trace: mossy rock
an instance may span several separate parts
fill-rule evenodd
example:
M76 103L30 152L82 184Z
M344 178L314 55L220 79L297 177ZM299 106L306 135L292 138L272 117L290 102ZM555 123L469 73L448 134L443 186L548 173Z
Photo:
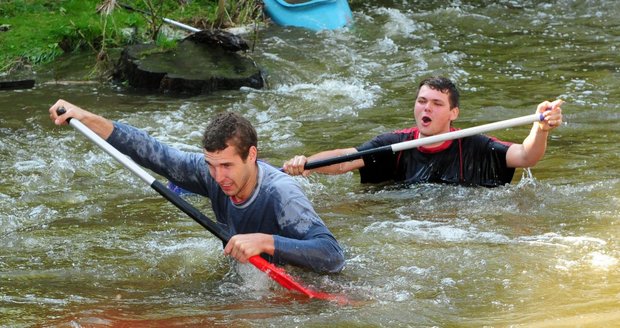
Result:
M206 94L220 90L236 90L244 86L259 89L265 86L262 73L253 60L238 53L225 50L224 48L191 40L182 40L175 49L160 50L153 44L143 44L128 46L123 50L115 70L114 76L116 80L125 81L133 88L153 90L160 93L183 94L191 95Z

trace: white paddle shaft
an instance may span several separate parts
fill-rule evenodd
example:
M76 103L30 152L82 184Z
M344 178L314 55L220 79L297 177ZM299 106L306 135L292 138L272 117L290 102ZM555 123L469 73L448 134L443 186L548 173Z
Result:
M135 162L112 146L106 141L86 126L76 118L71 118L68 123L74 128L79 131L89 139L135 174L149 185L151 185L156 179L138 165Z
M392 151L395 152L415 148L422 146L429 145L449 140L458 139L478 134L482 134L491 131L524 125L530 123L542 121L544 117L541 112L529 115L515 118L497 122L482 125L464 129L436 135L409 141L402 142L391 145Z
M308 162L304 165L304 169L308 170L345 162L361 158L368 155L386 152L396 152L446 141L484 133L495 130L503 129L522 125L530 123L542 121L544 117L542 113L537 113L529 115L515 118L487 124L455 131L422 138L393 144L365 150L345 155Z

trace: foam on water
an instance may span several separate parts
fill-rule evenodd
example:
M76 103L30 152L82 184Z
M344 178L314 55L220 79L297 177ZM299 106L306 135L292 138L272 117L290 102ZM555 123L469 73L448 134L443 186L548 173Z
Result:
M590 263L593 267L606 270L610 270L617 266L619 262L618 258L609 255L598 251L589 254L590 259Z
M157 233L151 233L152 237L157 237L157 239L152 239L146 242L149 250L153 250L159 255L173 254L180 251L191 250L198 250L205 253L207 257L211 252L222 251L222 246L220 241L214 238L210 238L206 239L202 238L186 238L180 241L172 239L161 239L167 237L170 233L161 234Z
M39 229L46 228L48 224L55 220L58 212L44 205L39 205L32 208L24 208L12 206L8 204L18 204L18 201L8 198L0 198L0 208L5 208L4 213L0 217L0 235L5 237L10 234L23 229Z
M381 89L377 86L368 86L356 80L348 81L337 79L327 78L315 83L301 83L290 85L279 85L276 90L278 93L287 97L297 97L305 101L312 103L316 106L328 109L322 113L328 117L336 117L346 115L356 115L357 111L371 107L377 97L377 93ZM337 107L340 102L343 106Z
M607 244L606 241L596 238L584 236L563 236L557 233L546 233L542 235L530 236L525 236L518 238L518 241L527 243L554 246L565 248L569 248L572 246L603 246Z
M419 22L411 18L411 13L406 13L394 8L389 8L382 7L374 9L374 13L378 15L382 15L386 16L387 20L382 27L383 30L387 36L391 36L414 37L416 33L420 31L421 27Z
M240 276L242 280L242 284L239 286L243 289L247 289L255 291L264 291L274 287L276 284L268 275L263 272L259 270L254 266L250 264L243 264L236 262L233 267L236 269L236 273Z
M35 171L39 171L46 168L46 162L41 159L34 159L32 160L22 161L16 162L13 166L17 171L22 172Z
M563 236L557 233L547 233L542 235L518 237L517 242L527 243L535 246L554 247L558 255L556 259L557 262L555 268L562 271L581 270L580 267L586 266L594 269L609 270L617 266L619 261L617 256L608 253L608 242L600 238L587 236Z
M364 233L379 233L388 236L398 235L400 240L404 238L410 239L419 242L425 241L459 243L471 242L486 243L506 243L511 241L507 236L491 231L478 231L478 229L466 220L457 220L460 226L456 226L449 223L412 220L396 222L387 221L374 223L364 229Z

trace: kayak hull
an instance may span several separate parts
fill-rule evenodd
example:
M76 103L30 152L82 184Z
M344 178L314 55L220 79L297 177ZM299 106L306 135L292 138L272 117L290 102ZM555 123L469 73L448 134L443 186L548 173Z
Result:
M352 22L352 14L347 0L312 0L300 2L299 0L287 2L286 0L263 0L265 12L276 24L283 26L290 26L301 27L313 30L337 29L342 28L348 25Z

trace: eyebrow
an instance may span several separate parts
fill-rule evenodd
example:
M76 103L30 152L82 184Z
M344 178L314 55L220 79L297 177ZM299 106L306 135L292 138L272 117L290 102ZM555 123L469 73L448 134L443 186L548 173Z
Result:
M230 160L229 161L225 161L218 164L219 165L233 165L234 163L234 161ZM212 165L210 166L214 165L210 162L209 161L206 155L203 157L207 165Z
M419 96L415 99L418 100L423 100L435 102L439 102L443 103L446 102L442 99L434 98L427 98L423 96Z

